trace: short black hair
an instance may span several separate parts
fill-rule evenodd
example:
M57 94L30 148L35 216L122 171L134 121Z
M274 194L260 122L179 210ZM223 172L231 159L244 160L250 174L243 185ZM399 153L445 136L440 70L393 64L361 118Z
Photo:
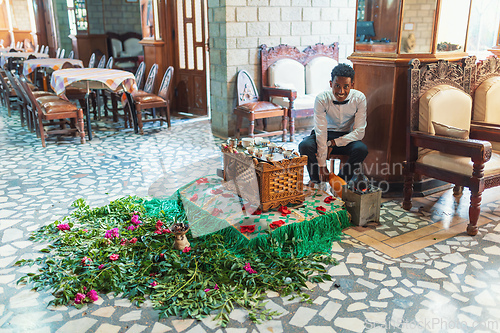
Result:
M331 79L333 82L336 76L343 77L347 77L351 78L352 83L354 80L355 72L353 68L349 65L344 63L341 63L334 67L331 73Z

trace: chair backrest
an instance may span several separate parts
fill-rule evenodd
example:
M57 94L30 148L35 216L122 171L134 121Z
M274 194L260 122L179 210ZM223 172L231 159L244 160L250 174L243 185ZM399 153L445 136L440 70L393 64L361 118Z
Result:
M46 45L44 52L45 54L49 54L49 51L50 49L48 45Z
M174 70L173 66L169 66L166 71L164 75L163 79L158 92L158 96L159 96L168 101L171 88L171 83L173 76Z
M64 58L65 54L65 49L61 49L59 56L59 58Z
M245 103L255 102L259 101L259 95L253 80L250 75L246 70L239 70L237 77L237 89L238 97L237 95L238 105L247 104Z
M31 54L30 54L27 59L29 60L32 59L37 59L37 57L35 55Z
M497 56L493 55L483 60L477 62L474 80L471 94L474 100L473 119L475 121L483 122L500 126L500 60Z
M300 51L295 47L284 44L279 45L275 47L268 47L264 44L260 46L261 64L261 80L262 86L272 87L276 83L289 83L287 82L270 82L270 67L277 62L280 62L286 59L296 61L303 65L305 67L311 61L318 57L326 57L335 60L338 64L339 58L339 52L338 43L336 42L330 45L326 45L319 43L308 47L302 51ZM302 91L309 94L309 88L307 87ZM295 88L299 96L300 86ZM305 85L306 76L303 76ZM325 70L331 72L331 69Z
M88 68L94 68L95 62L95 53L92 53L92 54L89 60Z
M28 103L26 94L19 81L18 78L17 74L13 74L12 72L6 70L6 74L12 87L16 93L18 99L21 99L24 103Z
M409 71L409 87L411 87L408 115L409 129L411 132L420 131L434 135L436 132L436 126L445 125L460 129L469 131L470 127L472 107L472 100L468 92L470 90L472 67L476 57L469 57L457 62L450 62L446 60L440 60L435 63L428 64L420 67L420 61L417 59L412 59ZM464 73L468 73L464 78Z
M57 48L55 58L60 58L60 54L61 50L60 48Z
M107 56L103 55L100 60L98 64L97 68L105 68L106 58L106 57Z
M70 59L74 59L74 52L75 51L71 50L68 55L69 60Z
M35 47L34 52L37 53L39 52L40 47L41 46L37 44Z
M135 76L137 87L139 89L143 88L142 87L142 83L144 75L145 69L145 62L141 62L138 67L136 71Z
M110 69L114 68L113 67L114 60L113 57L109 57L109 58L106 64L105 68Z
M61 69L75 68L79 68L79 66L75 65L74 65L71 63L67 61L66 62L65 61L61 67Z
M151 68L150 70L143 90L148 93L152 93L153 91L155 81L158 70L158 64L155 63Z
M28 84L26 77L22 76L20 78L20 87L23 89L25 97L27 97L26 100L29 107L30 105L32 113L33 112L35 112L40 115L42 114L42 111L40 106L33 94L33 93L29 87Z
M30 52L31 52L35 50L35 48L30 39L26 38L24 41L24 45L25 51Z

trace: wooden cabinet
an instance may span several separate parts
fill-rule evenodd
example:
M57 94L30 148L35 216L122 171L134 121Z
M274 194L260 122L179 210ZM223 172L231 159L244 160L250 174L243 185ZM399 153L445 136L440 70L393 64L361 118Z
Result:
M408 88L408 68L411 59L418 58L422 63L434 61L438 58L457 60L467 55L465 51L468 14L471 0L435 0L431 6L427 0L424 7L421 1L411 0L357 0L359 21L372 21L375 32L371 42L363 41L359 35L355 41L354 53L348 58L352 62L356 73L354 87L366 94L367 100L367 127L363 142L368 145L369 153L365 161L365 172L369 177L390 186L390 192L402 192L403 178L403 163L405 159L407 92ZM431 179L421 179L415 186L416 192L429 193L444 184ZM456 1L468 4L463 10L467 14L451 17L439 10L452 5ZM458 45L456 50L446 52L438 51L437 44L445 42ZM409 49L405 44L410 33L418 40ZM448 28L440 29L442 25L460 26L456 29L457 35L452 34ZM425 21L430 23L424 25L420 23ZM357 27L363 26L358 23Z

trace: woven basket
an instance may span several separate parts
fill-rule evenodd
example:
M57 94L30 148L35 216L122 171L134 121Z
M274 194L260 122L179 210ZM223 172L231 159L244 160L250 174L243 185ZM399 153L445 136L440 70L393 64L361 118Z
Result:
M307 156L303 156L272 162L263 162L242 153L230 153L224 152L224 180L234 182L234 187L237 194L250 202L255 202L255 197L260 204L260 208L264 211L286 205L302 203L305 199L305 194L303 188L303 179L304 167L307 163Z

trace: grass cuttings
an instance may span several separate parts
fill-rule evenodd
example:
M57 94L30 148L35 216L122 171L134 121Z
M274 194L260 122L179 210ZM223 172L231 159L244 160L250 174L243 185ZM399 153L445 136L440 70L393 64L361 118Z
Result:
M153 210L148 208L151 203L137 197L125 197L112 202L104 207L90 208L82 198L72 203L76 209L71 215L43 227L31 235L31 239L52 243L42 250L47 255L31 260L19 260L16 265L39 265L38 273L30 273L20 279L17 283L31 283L34 289L49 289L55 297L50 303L55 305L72 304L79 308L86 302L97 301L97 293L119 293L140 305L149 296L155 308L160 311L160 317L175 316L201 319L212 313L221 326L226 326L229 321L229 314L237 305L249 310L249 318L254 322L271 319L277 313L265 309L265 291L272 290L283 296L292 295L310 303L309 295L304 292L306 281L319 282L332 279L326 272L325 266L337 263L327 254L313 254L298 258L293 250L299 239L286 239L279 252L271 236L265 250L259 247L255 249L242 248L235 252L234 247L226 242L221 235L215 234L194 239L187 235L191 245L189 251L173 250L173 237L167 227L186 218L182 206L175 200L162 201L160 209Z

